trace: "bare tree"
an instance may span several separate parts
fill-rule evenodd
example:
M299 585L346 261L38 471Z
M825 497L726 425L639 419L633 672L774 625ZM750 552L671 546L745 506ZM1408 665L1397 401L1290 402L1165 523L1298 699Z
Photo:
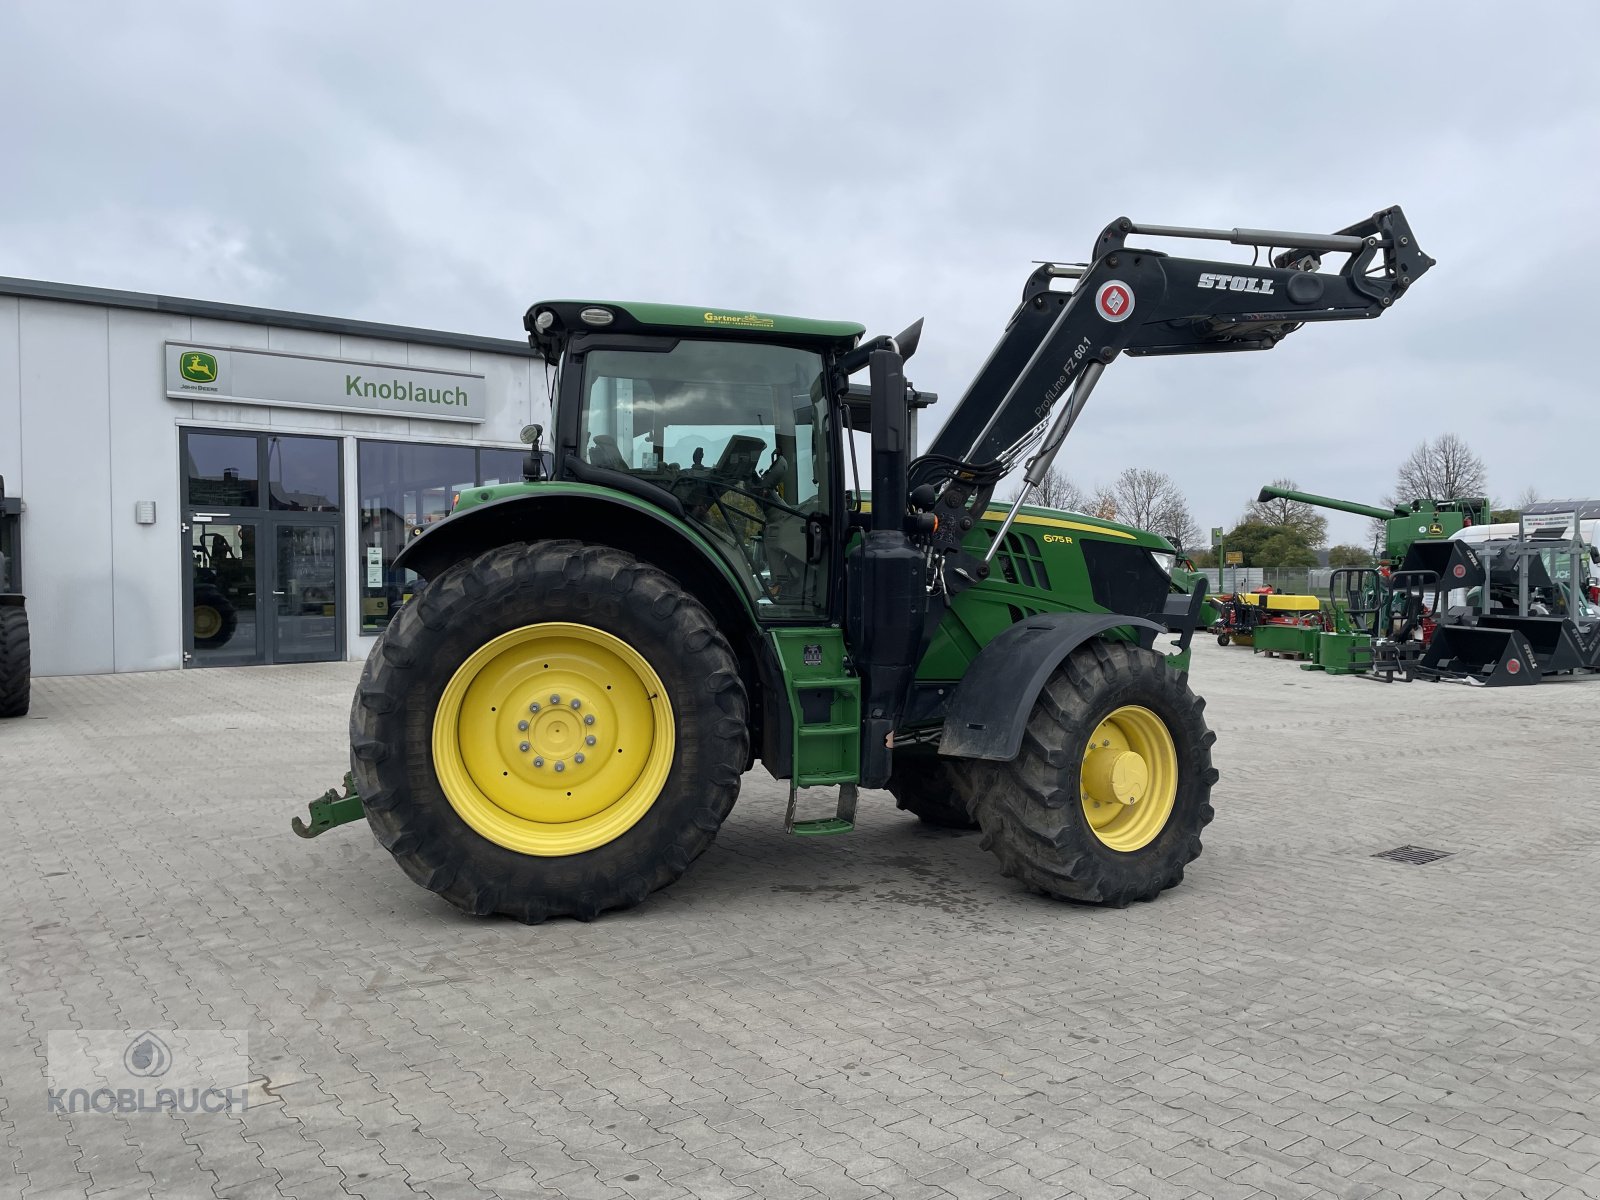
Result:
M1305 502L1279 498L1264 501L1256 500L1248 503L1243 520L1291 529L1307 545L1314 549L1321 548L1326 542L1328 521L1315 506ZM1272 481L1272 488L1293 491L1299 488L1293 479L1281 478Z
M1062 470L1052 470L1037 488L1032 490L1028 502L1045 507L1074 512L1086 512L1087 496Z
M1171 477L1162 472L1141 468L1126 468L1109 488L1100 490L1096 502L1109 502L1113 518L1123 523L1158 533L1175 544L1192 546L1198 543L1200 532L1189 511L1186 499Z
M1416 498L1443 500L1484 495L1486 491L1486 470L1483 462L1457 434L1446 433L1431 441L1425 441L1417 446L1396 472L1396 494L1406 501Z
M1517 499L1516 506L1519 511L1525 511L1542 500L1542 496L1536 487L1531 485L1522 489Z

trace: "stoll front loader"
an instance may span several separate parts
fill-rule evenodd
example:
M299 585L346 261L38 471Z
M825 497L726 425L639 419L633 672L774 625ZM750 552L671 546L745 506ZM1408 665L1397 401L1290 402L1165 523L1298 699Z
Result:
M1180 881L1212 813L1211 733L1187 681L1188 643L1203 596L1173 591L1173 547L1147 531L1026 505L1109 363L1130 356L1269 349L1304 323L1377 317L1430 267L1398 207L1332 235L1142 226L1121 218L1101 232L1089 264L1037 268L999 342L925 454L914 456L913 414L932 398L908 386L903 371L921 330L863 341L861 325L656 304L566 301L536 303L525 316L532 343L555 369L551 469L544 470L535 426L528 482L464 491L452 515L409 545L397 563L426 579L373 647L352 707L351 794L315 802L306 835L361 814L411 878L466 911L536 921L563 914L585 919L638 902L677 879L710 844L756 759L791 787L787 825L797 835L849 831L858 787L888 788L903 807L935 824L978 826L1006 872L1049 895L1115 906L1152 898ZM1268 249L1270 266L1178 258L1129 242L1147 236L1208 239ZM797 820L799 789L838 788L835 816ZM991 504L1001 478L1026 462L1025 486L1009 509ZM870 437L870 461L857 469L854 433ZM1339 271L1319 270L1327 252L1349 255Z

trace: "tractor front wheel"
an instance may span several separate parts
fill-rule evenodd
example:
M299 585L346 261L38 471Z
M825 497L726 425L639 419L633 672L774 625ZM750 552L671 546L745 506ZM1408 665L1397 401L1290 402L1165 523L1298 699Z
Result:
M29 711L31 697L31 651L29 627L25 608L19 605L0 605L0 718L24 716Z
M962 830L975 830L980 827L970 813L964 797L963 776L966 767L963 761L940 757L936 754L915 754L901 752L894 755L892 774L886 786L895 799L898 808L910 812L924 823L935 827Z
M1036 891L1053 897L1120 907L1136 900L1150 900L1182 880L1185 866L1201 853L1200 832L1214 816L1209 794L1218 774L1210 763L1214 736L1203 719L1204 701L1189 690L1186 676L1170 668L1158 652L1125 644L1095 640L1074 651L1049 679L1034 703L1018 757L1010 763L980 763L974 778L973 809L985 834L982 844L997 855L1004 871Z
M502 547L459 564L424 586L389 625L369 656L352 709L352 771L374 833L414 881L475 916L500 912L531 923L562 914L590 920L606 910L631 906L676 880L710 844L735 800L748 754L747 699L733 652L706 609L669 576L621 551L567 540Z

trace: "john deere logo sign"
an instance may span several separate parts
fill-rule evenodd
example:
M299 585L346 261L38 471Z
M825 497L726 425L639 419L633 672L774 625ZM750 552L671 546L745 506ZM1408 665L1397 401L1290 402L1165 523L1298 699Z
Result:
M194 383L212 383L217 380L218 370L216 357L208 352L196 351L189 351L182 354L179 368L182 378Z
M455 421L478 422L485 420L487 401L484 375L371 361L358 362L278 351L215 347L208 350L180 343L166 343L166 395L175 400L201 400L369 413L374 412Z

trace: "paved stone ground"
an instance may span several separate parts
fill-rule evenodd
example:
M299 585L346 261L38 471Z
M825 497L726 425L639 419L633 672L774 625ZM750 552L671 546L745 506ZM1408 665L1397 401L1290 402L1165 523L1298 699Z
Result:
M0 725L0 791L9 828L0 847L0 923L5 955L0 1119L11 1160L0 1194L29 1196L169 1196L974 1197L1600 1197L1600 757L1594 738L1600 678L1501 690L1324 678L1206 642L1198 646L1196 680L1219 734L1217 818L1187 882L1156 903L1111 912L1036 900L1000 876L973 836L929 832L873 793L855 836L807 841L783 835L780 786L755 774L720 839L680 884L624 915L536 927L464 918L409 882L359 824L306 843L289 835L288 817L343 772L345 713L358 668L347 664L38 681L32 717ZM190 1028L248 1030L253 1083L244 1115L61 1115L46 1111L45 1039L52 1030ZM1427 867L1370 857L1405 842L1452 852Z

